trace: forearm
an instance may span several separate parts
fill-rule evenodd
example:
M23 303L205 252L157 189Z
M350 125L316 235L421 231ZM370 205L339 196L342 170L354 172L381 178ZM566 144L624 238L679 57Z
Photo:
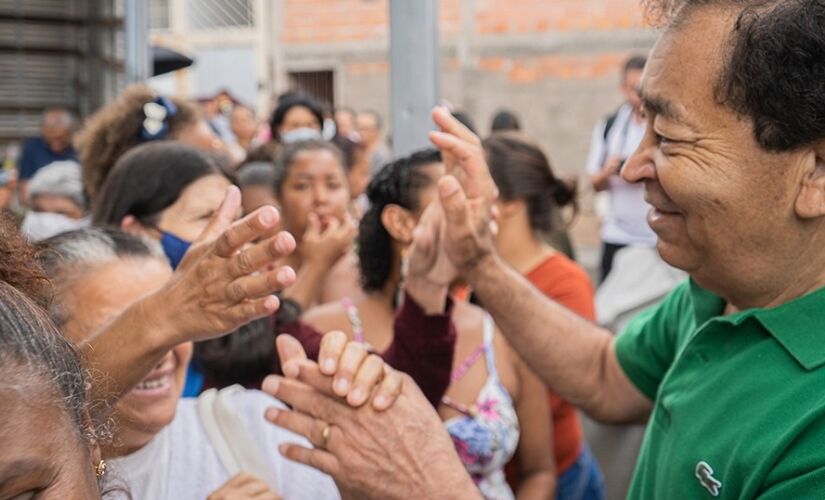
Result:
M606 175L604 171L601 171L598 173L590 176L590 181L595 191L598 192L609 190L610 187L609 182L610 174Z
M456 329L451 320L452 303L447 304L446 311L432 314L424 310L411 295L407 295L395 318L393 342L387 350L380 355L391 366L411 376L433 406L438 406L450 383L450 373L453 361L456 337ZM441 305L440 312L446 308Z
M543 500L556 498L556 479L554 475L551 471L536 471L526 475L521 478L516 494L517 500Z
M164 355L177 344L174 333L167 330L173 322L159 320L153 295L134 304L112 322L78 346L87 367L94 377L103 377L100 381L90 385L89 401L104 402L93 406L96 411L92 416L97 422L105 420L116 402L144 378L156 365Z
M612 347L613 338L611 333L583 319L571 311L547 298L524 278L493 254L478 262L468 277L469 282L514 349L545 384L563 398L597 418L608 420L621 420L629 417L625 412L634 413L637 400L632 399L627 409L616 403L624 394L611 394L617 390L625 392L627 381L616 381L616 362Z

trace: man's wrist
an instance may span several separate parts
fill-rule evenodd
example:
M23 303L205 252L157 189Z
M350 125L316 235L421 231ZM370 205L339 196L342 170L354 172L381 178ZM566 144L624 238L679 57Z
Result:
M464 274L464 277L469 285L474 289L478 289L480 284L493 272L503 264L497 254L493 251L488 251L475 260L471 266L469 266Z

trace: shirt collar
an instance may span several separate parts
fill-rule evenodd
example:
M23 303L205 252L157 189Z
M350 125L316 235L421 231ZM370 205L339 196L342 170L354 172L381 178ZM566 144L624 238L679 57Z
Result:
M734 325L741 325L747 318L754 317L799 364L807 370L813 370L825 364L825 287L813 292L776 307L767 309L760 308L743 311L721 319L728 321ZM715 317L720 317L724 310L725 300L702 288L691 279L690 287L697 327Z

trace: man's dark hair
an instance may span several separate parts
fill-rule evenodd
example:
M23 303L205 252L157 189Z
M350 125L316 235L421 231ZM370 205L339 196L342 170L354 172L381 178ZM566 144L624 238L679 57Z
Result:
M623 75L627 75L628 72L633 71L643 71L645 67L647 62L647 58L645 56L635 55L626 60L623 69Z
M646 0L645 4L650 15L665 15L669 25L676 27L695 8L718 5L741 9L726 46L730 47L726 62L719 75L715 91L717 100L753 122L754 137L765 150L778 152L789 151L825 138L825 37L825 0Z

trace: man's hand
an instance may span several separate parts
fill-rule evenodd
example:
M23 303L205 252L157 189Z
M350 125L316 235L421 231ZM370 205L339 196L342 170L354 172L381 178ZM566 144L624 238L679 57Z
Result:
M271 491L265 483L250 474L241 472L230 479L216 491L209 495L208 500L281 500L280 496Z
M238 221L233 221L240 206L240 193L235 186L228 188L226 198L208 226L186 254L181 264L165 287L150 297L152 314L158 329L169 332L171 345L192 340L204 340L230 332L251 321L274 313L279 306L279 300L272 293L290 285L295 279L295 271L285 266L266 271L260 271L295 250L295 241L289 233L283 232L257 243L251 243L278 225L279 212L272 206L262 207Z
M611 189L610 188L610 180L613 176L618 175L624 162L622 158L616 156L612 156L607 159L599 172L589 177L595 191L599 192Z
M467 277L479 262L494 252L492 239L493 215L493 205L499 193L490 174L479 138L465 127L444 109L436 107L433 113L434 120L442 131L430 133L430 140L441 150L448 174L438 182L439 198L444 215L439 237L446 254L462 276Z
M354 409L339 399L333 390L333 379L323 374L314 362L297 360L298 371L294 380L271 376L264 381L263 390L291 406L294 410L268 409L266 416L269 421L306 437L316 447L312 449L292 444L282 445L280 451L287 458L311 466L329 474L335 479L343 498L387 499L427 498L478 499L480 495L461 463L441 420L412 380L405 376L401 395L392 407L380 413L369 405Z
M334 377L333 382L334 394L344 399L353 407L363 406L371 397L373 407L380 412L392 406L400 394L402 386L402 375L388 365L378 356L367 351L363 344L349 340L344 332L334 331L326 334L322 340L318 358L321 365L321 370L325 375ZM296 339L288 335L278 335L276 342L283 373L288 376L297 377L299 370L298 362L307 359L304 349Z

